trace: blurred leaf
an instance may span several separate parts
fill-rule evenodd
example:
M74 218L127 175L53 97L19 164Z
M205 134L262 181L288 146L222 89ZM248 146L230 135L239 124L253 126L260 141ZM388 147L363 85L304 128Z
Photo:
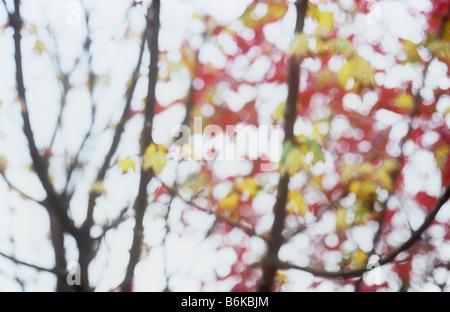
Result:
M336 216L336 231L343 231L348 228L348 225L346 221L347 211L348 210L342 207L338 207L340 208L337 208L335 216Z
M239 200L239 197L237 193L233 192L231 192L224 198L219 202L218 213L229 217L234 220L239 220L240 216L239 217L239 212L237 208Z
M153 169L157 173L161 173L165 166L167 162L166 155L167 149L164 145L160 145L150 144L147 148L143 156L143 170L146 171Z
M311 52L308 41L307 36L305 33L295 33L294 38L289 49L288 54L290 56L294 57L298 60L300 60Z
M259 186L258 185L253 177L250 177L246 178L242 181L237 183L237 188L241 193L246 194L247 194L250 199L256 196L258 189Z
M368 256L365 252L358 248L353 254L352 257L353 263L355 266L356 267L361 267L365 265L367 260Z
M41 54L46 51L46 48L42 41L37 40L35 44L33 49L36 53Z
M7 158L5 156L1 155L0 156L0 173L4 174L6 170L7 166Z
M121 169L123 174L124 174L128 173L129 169L131 169L135 170L136 166L134 161L133 161L128 157L123 160L119 161L118 164L119 168Z
M105 189L103 181L96 181L91 185L90 192L90 193L94 193L100 195L106 193L106 189Z
M355 180L351 182L349 187L349 191L355 194L357 198L362 200L365 201L370 201L375 199L377 186L373 182L357 180Z
M411 109L414 105L414 97L409 94L401 94L397 96L396 95L395 102L396 106L400 108L409 109Z
M295 190L297 191L292 191L288 193L287 204L287 212L288 214L304 216L308 210L308 206L304 200L302 192Z
M307 168L308 166L306 162L304 160L304 156L299 146L294 148L290 149L286 156L285 161L281 163L280 168L280 172L284 175L286 172L291 176L295 174L301 170L303 168Z
M355 82L353 88L353 89L357 89L361 86L367 87L373 84L374 73L369 63L363 58L359 56L356 56L351 59L347 61L341 69L339 73L339 82L342 87L346 87L347 83L350 78L354 78Z
M406 62L413 63L420 62L421 60L420 56L417 49L418 49L419 45L412 42L408 40L405 40L403 44L402 50L403 50L407 57L405 61Z
M450 43L449 41L441 40L437 40L428 45L428 49L439 59L444 62L448 64L450 63Z

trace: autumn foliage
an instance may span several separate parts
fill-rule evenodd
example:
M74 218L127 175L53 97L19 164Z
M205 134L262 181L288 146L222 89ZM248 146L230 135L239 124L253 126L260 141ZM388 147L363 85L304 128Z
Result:
M381 3L370 1L315 1L251 0L236 20L225 24L213 15L194 13L189 22L201 25L201 31L187 36L179 46L165 50L159 47L166 25L158 17L172 8L162 0L130 2L130 9L146 17L144 30L124 39L141 44L133 74L126 84L119 118L108 121L99 136L91 127L75 153L50 145L34 147L33 132L40 131L37 122L28 128L27 93L20 91L24 78L17 77L18 97L7 105L21 105L25 132L32 162L30 169L39 179L45 190L45 198L38 201L20 190L20 183L8 178L14 170L6 154L0 151L0 172L11 192L20 192L23 202L35 201L48 212L55 259L54 271L65 268L67 259L66 235L74 239L83 273L94 267L98 251L112 243L106 239L110 232L125 233L130 256L112 289L127 291L140 289L133 281L139 277L137 272L153 265L154 257L178 257L167 244L179 244L198 236L209 247L202 257L216 259L214 255L229 255L225 264L205 261L207 275L195 276L196 290L268 291L319 290L393 291L420 290L426 285L448 291L450 225L448 200L450 180L450 76L450 6L447 0L432 0L422 9L401 2L410 19L421 21L423 27L412 42L407 35L394 33ZM240 132L251 127L256 133L261 127L279 126L279 155L259 150L255 159L238 140ZM52 54L30 24L24 23L18 9L20 1L9 7L9 21L1 35L19 43L18 31L35 39L34 51L41 57ZM156 133L158 115L165 117L164 123L173 124L172 118L189 129L189 135L177 146L177 133L169 140L161 140ZM120 192L128 201L112 219L99 212L110 204L110 186L121 182ZM186 92L179 98L168 102L157 91L157 87L181 80L187 82ZM182 275L164 268L165 280L156 282L160 290L186 290ZM105 134L112 138L100 152L102 162L92 163L85 153ZM86 87L93 95L96 88L104 88L88 57ZM59 73L63 101L73 86L69 83L76 71ZM237 148L240 159L217 159L230 146ZM83 274L81 291L95 290L96 285L87 273ZM380 265L379 282L369 282L369 265ZM205 141L219 139L207 151L196 149L199 136ZM84 48L88 56L92 54L90 44L95 41L89 30ZM120 148L125 136L135 144L129 151ZM222 130L220 135L204 135L210 125ZM85 219L74 222L75 211L82 209ZM65 278L59 276L57 290L69 290L64 285ZM92 109L93 123L103 111ZM142 87L146 98L134 99ZM102 228L99 236L92 235L94 227ZM235 126L236 133L227 133L227 126ZM127 131L134 128L140 129L130 136ZM16 71L20 69L16 50ZM129 188L127 184L138 186L139 190ZM200 130L195 121L202 120ZM85 205L77 205L80 197ZM195 257L195 251L186 258Z

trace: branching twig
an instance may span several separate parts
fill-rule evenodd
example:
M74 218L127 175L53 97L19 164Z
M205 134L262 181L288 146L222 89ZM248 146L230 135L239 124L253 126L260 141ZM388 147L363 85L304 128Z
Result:
M428 214L423 223L410 237L410 238L401 245L383 257L378 262L381 266L391 262L402 252L408 249L418 241L434 220L437 214L445 203L447 202L450 196L450 187L449 185L439 199L433 210ZM359 276L369 270L365 266L352 270L348 270L331 272L315 268L298 266L287 262L280 261L276 263L280 268L300 270L311 273L317 276L333 278L345 278Z
M17 192L18 193L24 198L34 202L42 206L45 206L45 202L38 200L34 198L22 191L17 187L8 179L4 173L0 172L0 174L10 189L11 189Z
M32 264L19 260L14 257L7 255L0 251L0 256L1 256L17 264L26 266L37 270L40 271L51 273L65 278L67 274L66 270L63 268L56 268L58 267L52 268L47 268Z
M158 44L160 23L160 0L153 0L148 12L147 19L147 26L149 33L148 47L150 51L149 75L147 99L146 98L144 118L145 117L141 141L141 155L144 155L145 151L153 142L152 132L156 98L156 85L158 77L158 70L159 48ZM135 220L134 236L130 252L130 257L126 272L125 278L120 287L122 291L130 291L132 284L134 274L134 270L139 260L141 253L141 246L143 234L143 221L146 209L148 205L147 185L155 174L153 170L146 170L141 165L141 174L138 193L134 204Z
M278 186L277 197L274 212L274 221L268 243L268 249L266 254L262 261L262 269L263 273L259 287L259 291L271 291L273 287L275 275L278 268L277 264L278 260L278 252L284 241L282 233L286 216L286 206L288 191L288 186L290 178L286 172L281 178ZM300 60L293 56L290 59L288 82L288 94L285 115L285 137L284 142L288 142L294 138L294 125L296 117L298 95L299 91L299 80ZM297 0L295 5L297 10L297 18L295 30L296 33L301 33L303 30L308 3L308 0Z

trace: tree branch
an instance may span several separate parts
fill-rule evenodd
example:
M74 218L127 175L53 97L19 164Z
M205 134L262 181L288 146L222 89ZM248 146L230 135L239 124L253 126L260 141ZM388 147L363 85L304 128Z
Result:
M377 262L381 265L387 264L393 261L401 252L405 251L415 244L419 239L420 241L422 235L433 222L437 214L445 203L447 202L450 196L450 186L447 186L446 190L442 194L432 211L427 215L421 227L412 234L408 240L382 258ZM280 268L300 270L311 273L317 276L332 278L343 278L359 276L369 270L365 266L352 270L348 270L331 272L315 268L298 266L287 262L280 261L277 263Z
M22 265L41 271L50 273L66 278L67 274L66 270L62 268L54 267L56 268L47 268L32 264L19 260L14 257L7 255L0 251L0 256L1 256L17 264Z
M42 158L37 148L33 133L29 116L26 98L26 94L23 75L21 44L21 30L23 22L20 11L20 0L15 0L15 10L14 14L10 16L10 23L14 30L15 61L16 69L16 79L19 101L21 105L23 124L23 130L28 143L30 155L32 159L33 167L47 194L46 205L45 205L47 209L57 216L60 221L67 229L71 233L77 232L73 224L73 223L69 218L60 198L54 189L48 174L48 162Z
M277 264L278 260L278 252L284 241L282 233L286 216L286 206L288 191L288 187L290 179L289 175L285 173L280 180L277 193L277 199L274 211L275 217L268 243L268 249L266 254L262 261L262 269L263 273L259 287L259 291L272 291L276 272L278 268ZM296 117L297 105L299 89L299 82L300 60L293 56L290 59L288 82L288 93L286 109L284 114L285 120L285 134L284 143L291 141L294 137L294 132L293 130ZM295 33L301 33L303 30L308 3L308 0L297 0L295 4L297 12L297 18L296 22Z
M149 31L149 36L148 45L150 52L148 91L145 107L145 119L142 132L141 145L141 155L144 155L145 151L149 145L153 144L152 130L155 104L156 100L156 85L158 77L158 69L159 49L158 45L160 22L160 0L153 0L148 12L147 20ZM132 283L134 274L134 270L139 260L141 253L141 246L143 235L143 221L146 209L148 205L147 185L155 174L152 169L147 171L141 165L141 174L138 194L136 198L134 206L135 218L135 224L133 241L130 251L130 257L124 280L121 285L121 290L127 292L131 290Z
M10 189L14 190L15 191L20 194L20 196L24 197L24 198L34 202L42 206L45 206L45 202L41 201L38 200L30 196L22 191L13 184L6 176L3 172L0 172L0 174Z
M126 93L126 101L122 116L115 130L113 140L103 163L96 177L96 181L102 182L105 178L111 162L116 152L120 142L123 131L131 109L131 104L138 80L141 66L145 49L145 45L148 34L148 24L142 36L138 60L132 76L131 83ZM94 192L90 194L89 199L87 216L85 222L85 227L89 227L92 225L94 208L96 199L100 195Z

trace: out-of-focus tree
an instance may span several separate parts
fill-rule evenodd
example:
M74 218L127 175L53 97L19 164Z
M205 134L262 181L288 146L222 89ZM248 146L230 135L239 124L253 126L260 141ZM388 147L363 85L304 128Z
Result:
M411 2L251 0L238 18L225 23L212 14L206 14L200 9L185 21L187 30L181 44L161 46L173 21L166 12L179 10L169 1L124 1L127 26L113 39L102 37L98 14L91 2L72 2L85 31L81 46L69 50L58 47L62 35L50 27L28 21L26 9L31 1L3 0L6 20L0 35L10 45L15 97L0 96L0 117L13 119L20 115L21 128L0 124L0 173L10 196L20 195L12 201L0 198L0 208L14 220L20 211L38 210L46 214L53 266L45 266L47 259L14 253L18 234L10 232L9 245L0 249L0 255L9 263L56 277L56 291L107 289L123 291L147 289L146 282L161 290L190 289L193 282L197 290L265 291L307 289L379 290L404 291L433 287L449 291L450 220L447 201L450 194L450 101L449 88L450 40L449 1L431 0L414 7ZM60 92L58 99L50 95L55 89L35 91L29 68L42 57L54 66L42 75L52 77ZM123 54L105 71L100 65L106 40L134 44L134 53ZM54 124L46 124L32 114L43 115L33 97L38 91L39 100L58 101L57 112L48 113ZM79 262L81 285L68 285L66 268L70 259ZM36 277L25 280L20 272L3 272L26 290ZM118 69L121 61L134 68L125 80ZM190 253L177 254L192 239L200 242ZM199 275L192 262L203 252L203 273ZM404 22L417 21L414 35L405 35ZM106 94L123 88L123 99L112 99ZM76 101L90 114L72 114ZM147 268L155 273L142 282L136 282ZM405 13L396 23L390 9ZM115 258L123 260L99 274ZM16 161L14 148L26 154ZM73 124L89 124L85 129L76 129ZM115 244L126 245L126 249L113 250ZM72 59L63 54L79 50ZM178 125L170 138L165 132ZM106 282L101 281L105 274L114 275ZM26 248L34 249L31 239Z

